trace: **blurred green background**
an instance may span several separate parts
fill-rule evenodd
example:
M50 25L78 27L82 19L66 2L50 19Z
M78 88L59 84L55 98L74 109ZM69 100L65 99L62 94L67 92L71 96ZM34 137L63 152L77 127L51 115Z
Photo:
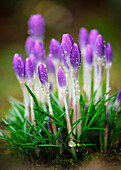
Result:
M16 52L23 54L25 58L26 56L24 48L24 43L27 36L27 20L31 14L40 13L44 16L46 24L45 45L47 52L50 39L54 37L60 41L63 33L69 32L73 37L75 42L78 42L78 35L80 27L87 27L88 31L90 31L90 29L97 28L104 38L106 42L110 42L112 46L114 53L114 58L113 65L111 73L111 82L112 92L116 92L120 88L121 84L121 0L85 0L87 1L81 0L27 0L5 0L0 2L0 63L0 115L3 115L10 106L8 101L8 97L11 96L22 99L21 89L17 80L14 74L12 66L12 62L13 54Z

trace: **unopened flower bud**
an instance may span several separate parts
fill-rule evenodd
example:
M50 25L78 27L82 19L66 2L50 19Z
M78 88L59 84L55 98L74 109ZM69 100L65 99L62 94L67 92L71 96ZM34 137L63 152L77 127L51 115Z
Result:
M45 59L45 50L43 45L41 45L43 44L38 41L35 41L33 49L33 52L36 57L37 62L44 61Z
M96 38L98 35L99 34L97 29L92 29L89 34L88 41L94 51L95 46L95 42Z
M32 62L30 58L26 58L25 63L25 76L27 80L28 81L32 81L34 73L34 68Z
M81 28L79 32L79 43L81 48L84 49L86 46L88 42L88 32L86 28Z
M33 51L34 41L32 36L28 36L26 39L25 44L25 48L27 55L31 55L29 54L33 53Z
M48 56L47 61L47 66L49 73L55 74L55 67L53 63L53 59L52 56Z
M71 51L70 58L70 63L73 69L77 71L79 71L79 70L81 63L81 52L79 47L75 42L74 44Z
M24 68L24 60L22 55L15 53L13 59L13 68L16 75L19 80L24 80L25 73Z
M40 64L38 67L38 73L40 81L44 86L46 86L48 82L48 77L47 72L43 64Z
M58 58L59 54L59 49L60 45L58 41L53 38L54 39L51 39L49 47L50 53L51 54L53 58Z
M105 43L103 38L102 35L99 34L96 39L95 44L95 53L97 57L102 58L104 57L104 51Z
M69 59L70 55L72 48L72 47L74 43L72 38L70 34L63 34L62 37L61 44L66 60L70 60ZM69 61L67 61L67 62L68 62Z
M58 73L58 83L61 88L66 87L66 77L64 72L62 68L60 67L59 66Z
M36 15L31 15L28 21L28 30L29 34L37 38L42 39L43 39L45 30L45 22L41 14L34 14Z
M106 63L112 63L113 57L113 53L112 48L110 44L111 43L107 43L106 50L106 55L105 53L106 57Z
M85 55L85 62L88 64L92 65L93 59L93 51L91 45L87 45Z

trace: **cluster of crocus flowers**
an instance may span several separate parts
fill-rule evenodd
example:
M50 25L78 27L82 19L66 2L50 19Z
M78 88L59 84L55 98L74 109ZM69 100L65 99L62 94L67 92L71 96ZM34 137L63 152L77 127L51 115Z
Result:
M25 62L21 54L15 54L13 60L13 67L18 80L20 83L23 91L25 106L25 116L29 118L33 124L34 122L34 114L33 107L34 107L32 98L27 92L24 86L24 82L26 82L30 88L35 94L38 100L42 105L44 110L47 110L46 104L48 103L49 109L49 113L53 116L57 113L54 113L51 105L50 94L50 88L53 92L58 91L58 99L65 108L66 120L67 124L68 134L70 134L70 138L74 138L71 133L72 129L72 124L76 121L81 118L80 105L80 93L81 91L79 83L79 74L81 63L81 56L82 54L83 70L83 89L87 96L89 102L91 98L91 94L97 90L96 97L96 102L102 95L102 86L103 72L104 64L107 72L106 83L106 92L110 92L110 69L112 64L113 54L112 49L110 43L108 43L105 49L105 42L103 38L96 29L91 30L89 34L86 28L81 28L79 34L79 43L80 47L74 42L70 34L63 34L60 42L53 38L51 40L49 46L49 54L46 55L43 43L44 37L45 27L45 23L43 18L41 14L37 14L30 17L28 23L28 31L29 35L26 40L25 44L25 48L27 56ZM55 136L58 130L55 123L48 124L48 130L52 132ZM76 129L72 132L79 137L81 130L81 120ZM71 124L69 108L73 108L73 115ZM120 101L117 96L117 101L118 105ZM94 85L92 88L92 84Z
M104 66L105 66L107 74L106 79L106 92L109 92L110 90L110 70L112 65L113 55L112 48L109 42L105 47L105 42L101 34L99 34L98 30L94 29L89 32L89 35L85 27L80 29L79 38L79 42L80 46L83 50L82 57L83 55L83 89L86 93L88 97L89 101L91 97L91 91L94 92L97 90L96 97L96 102L102 95L102 88L103 74L103 70ZM91 85L93 81L93 87L92 89ZM93 73L92 79L91 77L92 73L90 72L94 72ZM109 96L108 94L106 98L110 97Z

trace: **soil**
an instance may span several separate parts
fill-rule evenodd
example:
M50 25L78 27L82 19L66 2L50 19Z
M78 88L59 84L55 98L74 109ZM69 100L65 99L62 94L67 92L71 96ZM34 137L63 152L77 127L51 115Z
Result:
M19 159L15 158L15 155L10 154L3 149L6 149L2 147L1 149L0 147L1 152L0 157L0 170L51 170L55 169L60 170L68 170L66 169L73 170L121 170L121 160L117 159L116 155L119 156L117 152L113 154L113 151L110 155L97 153L98 154L90 154L77 162L73 162L73 160L72 159L68 160L64 160L66 161L66 165L62 164L63 163L59 164L56 159L51 162L46 162L48 161L42 158L39 159L34 162L30 163L26 162L23 162ZM67 163L68 161L68 165Z

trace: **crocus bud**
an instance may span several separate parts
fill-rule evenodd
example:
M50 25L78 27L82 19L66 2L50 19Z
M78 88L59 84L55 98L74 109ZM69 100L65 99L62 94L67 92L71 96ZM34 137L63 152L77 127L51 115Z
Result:
M95 53L97 57L102 58L104 57L104 48L105 44L103 43L105 43L103 38L102 35L99 34L96 39L95 44Z
M61 62L63 59L63 57L64 53L61 45L60 44L59 51L59 55L58 53L59 59Z
M18 79L23 81L24 79L25 74L24 67L24 60L22 55L15 53L13 59L13 68L16 75Z
M106 63L112 63L113 57L113 53L112 48L110 44L111 43L107 43L106 50L106 54L105 52L106 58Z
M77 71L79 71L79 70L81 63L81 54L79 46L75 43L74 44L71 51L70 58L70 63L73 69Z
M97 29L92 29L89 34L88 41L94 51L95 46L95 42L96 38L98 35L99 34Z
M28 21L28 33L36 38L43 39L44 35L45 27L45 23L43 18L41 14L34 14L36 15L31 15Z
M33 52L36 57L36 61L38 62L46 60L45 59L45 53L44 46L42 45L43 44L38 41L35 41L33 48Z
M38 67L38 73L40 81L42 84L42 85L46 86L48 82L48 77L47 72L43 64L40 64Z
M36 70L36 64L37 66L36 58L34 54L30 54L29 57L32 62L34 70Z
M50 53L51 54L53 58L58 58L59 53L59 49L60 45L58 41L53 38L54 39L51 39L49 47Z
M59 66L58 73L58 83L61 88L66 87L66 77L64 72L62 68L60 67Z
M33 51L34 41L32 36L28 36L25 42L25 48L27 55L31 55L29 54L33 53Z
M55 67L53 63L53 59L50 55L47 59L47 66L49 73L55 74Z
M70 34L63 34L62 36L61 45L66 59L69 60L70 55L72 48L72 47L74 43L72 38ZM68 61L67 60L67 62L68 62Z
M88 64L92 65L93 59L93 51L91 45L87 45L85 55L85 62Z
M86 28L81 28L79 32L79 43L81 48L84 49L86 46L88 42L88 32Z
M26 58L25 63L25 76L27 80L27 81L31 81L33 78L34 72L34 68L32 62L30 58Z

